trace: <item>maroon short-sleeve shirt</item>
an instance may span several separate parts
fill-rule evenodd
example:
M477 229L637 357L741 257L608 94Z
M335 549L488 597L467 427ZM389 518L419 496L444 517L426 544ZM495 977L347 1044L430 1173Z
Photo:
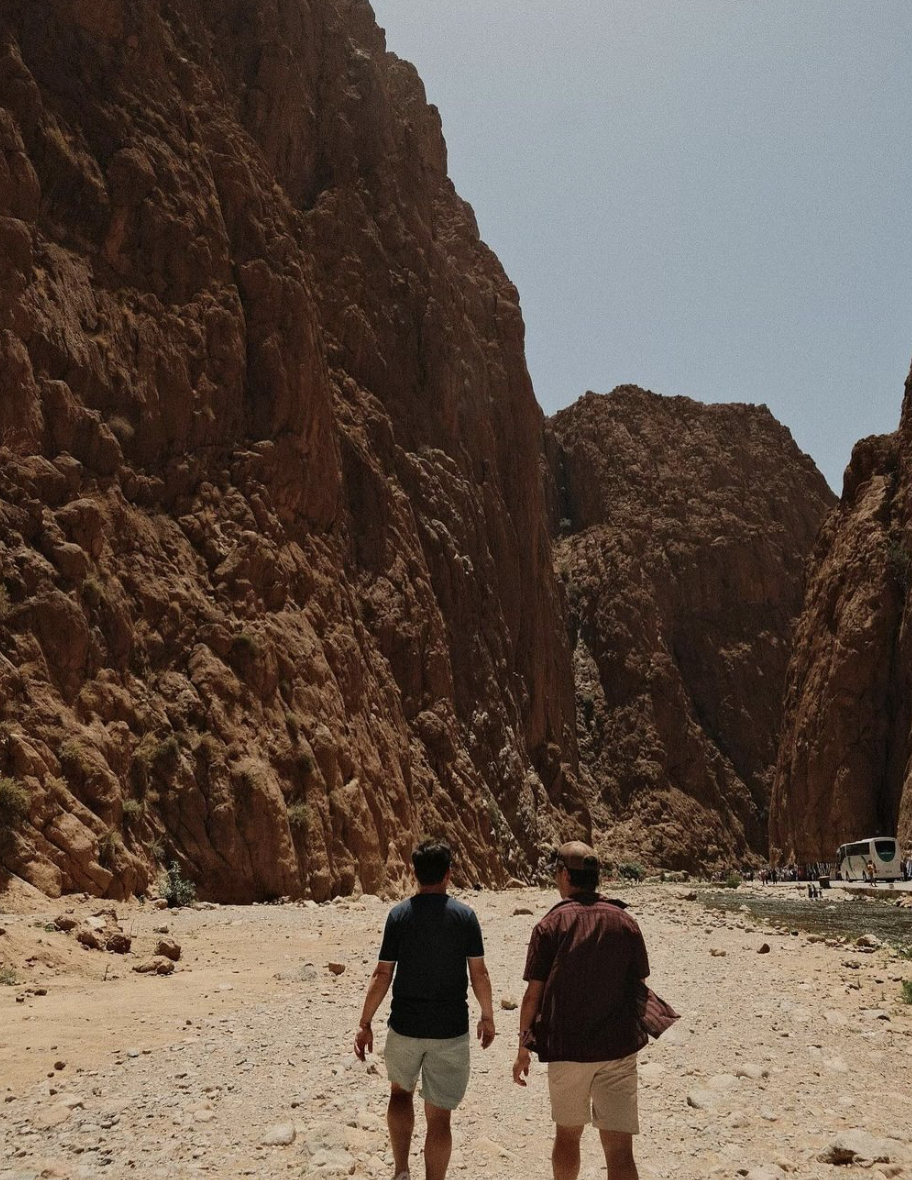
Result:
M578 894L557 904L533 929L523 978L545 983L538 1015L532 1029L535 1050L542 1061L571 1061L586 1062L621 1059L639 1050L647 1039L636 1017L636 985L650 974L646 946L636 921L625 912L624 906L592 893Z

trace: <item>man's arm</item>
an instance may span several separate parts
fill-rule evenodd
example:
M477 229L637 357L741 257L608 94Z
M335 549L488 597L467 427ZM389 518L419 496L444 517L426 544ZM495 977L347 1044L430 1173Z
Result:
M360 1060L365 1061L365 1052L373 1052L373 1034L371 1024L373 1017L386 995L393 979L394 962L378 961L370 980L354 1042L354 1052Z
M481 1007L481 1016L477 1028L477 1035L484 1049L488 1048L495 1038L496 1032L493 1011L493 1005L491 981L483 957L472 957L467 959L470 979L473 992Z
M540 1009L545 981L532 979L528 981L526 990L522 1002L520 1012L519 1044L516 1060L513 1067L513 1079L518 1085L525 1086L531 1063L531 1054L525 1042Z

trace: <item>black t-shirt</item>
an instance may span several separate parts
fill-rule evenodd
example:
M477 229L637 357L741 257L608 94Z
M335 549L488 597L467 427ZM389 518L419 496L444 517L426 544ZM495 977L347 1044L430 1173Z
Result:
M388 916L379 957L380 961L396 963L389 1026L400 1035L421 1038L447 1039L464 1035L469 1027L467 996L468 984L466 959L484 956L484 950L480 926L473 910L445 894L418 894L394 907Z

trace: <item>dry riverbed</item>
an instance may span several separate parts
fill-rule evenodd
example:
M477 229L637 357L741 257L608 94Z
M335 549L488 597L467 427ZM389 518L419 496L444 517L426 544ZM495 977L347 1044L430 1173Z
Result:
M288 1177L391 1177L384 1122L386 1088L381 1053L365 1067L354 1059L349 1045L388 906L368 897L320 906L220 907L163 912L137 904L117 907L118 924L134 939L129 955L86 949L71 934L48 928L62 912L82 920L100 908L97 902L22 903L16 913L0 913L0 996L0 1180L33 1180L37 1177ZM851 945L832 946L760 924L748 913L709 911L682 886L630 889L625 894L647 937L656 989L684 1015L678 1025L641 1055L641 1125L638 1153L642 1180L781 1179L912 1175L912 1006L901 1003L901 981L912 978L912 965L884 946L867 953ZM535 1067L528 1090L510 1082L518 1012L499 1010L497 1040L489 1052L474 1051L472 1085L456 1121L452 1176L523 1180L549 1176L549 1126L544 1069ZM482 922L497 1004L518 1001L528 930L555 898L544 891L470 894ZM178 942L182 952L171 975L140 975L131 968L153 955L162 936ZM595 1135L584 1137L583 1179L602 1175ZM423 1176L416 1134L413 1176Z

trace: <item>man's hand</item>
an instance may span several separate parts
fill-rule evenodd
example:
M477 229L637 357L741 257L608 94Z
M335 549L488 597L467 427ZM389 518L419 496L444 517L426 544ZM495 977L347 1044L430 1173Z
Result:
M520 1046L517 1053L517 1057L513 1067L513 1079L516 1084L524 1087L528 1084L525 1079L528 1077L531 1063L531 1055L529 1049Z
M483 1017L478 1021L477 1032L477 1038L481 1043L482 1049L487 1049L492 1043L496 1035L495 1025L493 1016Z
M371 1025L370 1023L359 1027L354 1040L354 1051L359 1060L365 1061L365 1053L371 1053L373 1050L373 1034Z

